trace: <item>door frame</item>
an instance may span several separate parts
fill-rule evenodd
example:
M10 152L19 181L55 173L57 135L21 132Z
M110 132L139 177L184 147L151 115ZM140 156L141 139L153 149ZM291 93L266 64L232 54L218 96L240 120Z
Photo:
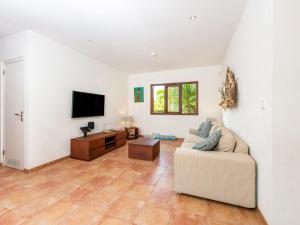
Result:
M5 154L3 154L4 152L5 138L4 133L5 129L5 65L13 63L20 61L23 61L24 64L24 57L17 57L19 58L8 59L10 60L5 60L0 62L0 110L0 162L4 167L5 165ZM24 145L23 152L24 150L23 157L23 166L24 168L25 160L25 143ZM25 79L25 70L24 68L23 75ZM25 137L25 127L23 127L24 131L24 139Z

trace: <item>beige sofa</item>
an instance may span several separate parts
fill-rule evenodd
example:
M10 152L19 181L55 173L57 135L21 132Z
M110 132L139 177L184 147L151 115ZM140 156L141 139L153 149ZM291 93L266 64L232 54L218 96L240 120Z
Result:
M193 134L195 130L191 129L189 135L184 141L181 147L177 148L174 157L175 181L175 191L178 193L183 193L205 198L248 208L256 208L256 165L254 160L249 154L248 145L229 130L225 128L214 125L211 132L218 128L222 130L222 136L214 151L206 152L192 149L193 146L201 140L201 138Z

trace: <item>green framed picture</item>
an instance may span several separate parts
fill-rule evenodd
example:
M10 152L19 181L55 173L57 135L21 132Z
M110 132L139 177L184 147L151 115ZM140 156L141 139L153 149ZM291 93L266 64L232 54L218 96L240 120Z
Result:
M140 102L144 102L144 87L135 87L134 90L134 101L135 103Z

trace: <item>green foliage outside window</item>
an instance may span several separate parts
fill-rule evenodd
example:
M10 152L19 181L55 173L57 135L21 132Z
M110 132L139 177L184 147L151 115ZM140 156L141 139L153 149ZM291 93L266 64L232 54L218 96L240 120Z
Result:
M182 113L195 113L196 111L196 92L197 94L196 88L197 88L195 83L188 83L182 85Z
M165 87L162 85L158 86L155 86L153 91L154 105L154 112L157 113L163 113L164 111L165 103L164 105L165 100L164 99L164 95Z
M178 113L179 111L179 86L171 86L169 87L168 88L168 112L173 112Z

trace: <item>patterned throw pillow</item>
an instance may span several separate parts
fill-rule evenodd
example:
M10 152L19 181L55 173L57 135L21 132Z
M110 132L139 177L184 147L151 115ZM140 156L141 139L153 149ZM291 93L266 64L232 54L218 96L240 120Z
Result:
M221 133L221 129L217 129L217 130L213 132L213 134L199 143L193 146L193 149L196 149L202 151L213 151L215 146L217 145L222 134Z
M209 135L210 131L212 127L212 124L210 120L209 119L205 119L207 120L201 124L198 130L198 131L197 135L203 138L207 138Z

